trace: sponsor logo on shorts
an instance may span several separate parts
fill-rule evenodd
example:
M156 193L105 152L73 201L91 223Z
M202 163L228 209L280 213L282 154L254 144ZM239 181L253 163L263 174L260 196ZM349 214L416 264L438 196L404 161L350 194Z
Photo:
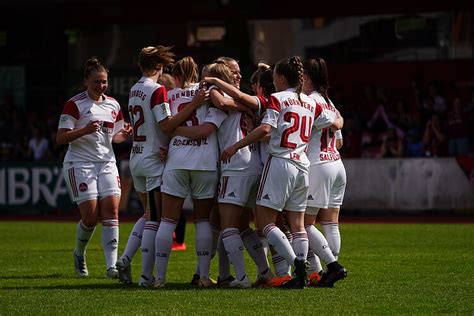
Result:
M228 194L228 197L236 197L235 193L233 192L232 192Z
M311 195L309 195L307 199L310 200L314 200L313 196Z
M269 196L270 195L266 194L261 198L263 199L270 200Z
M87 191L88 187L86 183L82 182L81 184L80 182L79 189L82 193L83 192Z

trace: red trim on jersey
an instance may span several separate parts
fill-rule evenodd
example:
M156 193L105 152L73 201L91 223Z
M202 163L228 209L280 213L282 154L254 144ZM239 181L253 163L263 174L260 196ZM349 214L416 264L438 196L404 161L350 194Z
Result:
M104 95L106 99L116 101L117 102L115 98L105 95Z
M166 102L167 103L168 102L168 98L166 90L164 86L161 86L154 91L150 99L150 107L153 109L155 106Z
M322 106L320 104L316 103L315 112L315 119L319 117L323 110Z
M124 118L122 111L120 110L117 116L116 117L115 123L116 122L123 120Z
M281 111L281 107L280 102L276 97L272 96L271 95L267 103L266 109L271 109L276 111L279 112Z
M63 110L62 114L66 114L71 116L74 117L77 121L80 117L80 116L78 108L75 102L71 100L67 101L63 109Z

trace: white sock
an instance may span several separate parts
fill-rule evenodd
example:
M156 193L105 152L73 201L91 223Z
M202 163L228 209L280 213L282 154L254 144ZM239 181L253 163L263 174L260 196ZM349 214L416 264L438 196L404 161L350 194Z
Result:
M220 280L224 280L230 276L230 261L227 254L222 238L222 234L221 234L218 239L218 245L217 249L218 255L218 261L219 271L218 275Z
M156 275L157 279L166 280L166 273L172 246L173 237L173 233L177 225L178 220L174 220L164 217L162 217L158 230L156 234L155 243L155 265L157 273Z
M210 225L209 220L200 220L195 222L195 232L196 252L198 259L199 270L201 278L209 279L210 262L211 258L212 238L212 234Z
M222 241L228 256L231 262L234 266L235 275L238 280L243 280L246 276L244 255L243 251L244 247L243 242L241 238L240 233L238 228L225 228L222 233Z
M262 231L258 229L255 229L255 232L257 236L262 244L265 256L267 259L269 248L268 241L265 236L264 236ZM268 260L267 261L268 263Z
M341 244L341 238L339 228L339 224L335 222L327 222L323 221L322 223L321 221L323 231L326 238L328 242L328 244L333 254L337 261L340 252Z
M289 275L291 270L291 266L289 266L286 260L281 256L277 253L276 253L272 255L272 261L274 268L275 274L280 277L284 276Z
M277 227L273 224L268 224L263 231L264 235L268 238L269 244L273 246L276 251L284 258L290 266L293 265L296 256L290 243L284 233Z
M142 265L141 274L148 278L150 281L152 278L153 270L155 262L155 241L157 232L159 227L159 223L154 221L147 221L145 225L144 225L142 241L141 245Z
M292 245L294 251L298 259L305 260L306 260L309 246L308 245L308 237L306 231L299 231L301 232L296 232L292 233L293 238Z
M320 260L312 250L309 250L308 253L307 260L309 264L308 273L308 275L312 274L314 272L318 272L318 273L322 270L322 266Z
M111 219L107 220L102 220L102 245L106 263L107 270L108 269L115 266L117 260L118 252L119 230L119 221L116 219Z
M249 254L254 261L257 266L258 272L259 274L263 274L267 272L269 268L269 264L263 248L263 246L255 231L253 229L249 228L241 233L241 238L246 249Z
M79 256L83 257L85 254L87 246L95 230L95 226L93 227L88 227L83 224L82 220L80 220L77 225L76 232L76 245L75 252L77 256Z
M124 252L122 256L124 256L131 262L135 254L140 247L142 240L143 230L145 225L146 219L142 217L137 220L129 236Z
M327 241L322 233L313 225L309 225L305 227L306 229L309 241L309 245L310 249L314 251L317 256L326 263L326 265L336 261L328 245Z

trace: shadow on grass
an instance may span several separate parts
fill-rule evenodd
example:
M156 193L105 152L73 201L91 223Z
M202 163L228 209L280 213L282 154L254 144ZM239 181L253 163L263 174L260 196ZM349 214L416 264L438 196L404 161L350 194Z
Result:
M126 285L118 283L112 283L110 284L82 284L60 285L34 285L16 286L0 287L0 289L5 290L32 290L36 289L41 290L83 290L106 289L120 289L130 291L157 291L155 292L164 291L193 291L222 290L222 288L216 287L204 288L200 288L189 284L183 283L167 283L166 287L157 289L153 288L141 288L134 284L130 285Z

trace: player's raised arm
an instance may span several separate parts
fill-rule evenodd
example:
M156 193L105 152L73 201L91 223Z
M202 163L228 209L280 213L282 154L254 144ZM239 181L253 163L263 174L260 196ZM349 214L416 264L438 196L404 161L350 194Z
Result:
M258 102L255 97L254 97L242 92L234 86L218 78L212 77L204 77L204 81L217 86L234 99L253 110L257 110L259 106Z

